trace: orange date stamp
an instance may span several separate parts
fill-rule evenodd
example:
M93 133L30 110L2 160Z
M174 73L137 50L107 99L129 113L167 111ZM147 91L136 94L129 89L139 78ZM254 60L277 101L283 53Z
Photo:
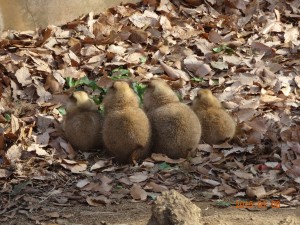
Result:
M254 209L252 208L256 207L260 209L263 209L268 207L269 205L272 208L280 208L280 201L278 200L273 200L269 202L268 202L265 200L261 200L257 202L249 201L236 201L236 203L235 207L238 209Z

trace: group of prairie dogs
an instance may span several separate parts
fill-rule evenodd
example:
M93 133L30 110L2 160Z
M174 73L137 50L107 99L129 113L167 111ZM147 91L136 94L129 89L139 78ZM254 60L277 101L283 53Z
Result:
M104 148L113 156L117 162L124 163L132 162L148 157L152 152L165 154L171 158L184 158L188 156L189 152L197 148L201 138L205 143L212 144L220 144L233 138L236 127L236 123L228 113L222 108L221 104L211 91L206 89L199 90L194 100L191 108L185 104L181 103L175 92L170 88L166 82L160 79L152 79L149 83L144 95L143 109L140 108L138 97L126 82L122 81L116 81L109 89L103 101L104 109L104 117L99 113L96 105L88 96L85 92L81 91L74 92L70 98L66 106L66 115L64 119L63 126L66 137L73 147L79 150L88 151L95 149Z

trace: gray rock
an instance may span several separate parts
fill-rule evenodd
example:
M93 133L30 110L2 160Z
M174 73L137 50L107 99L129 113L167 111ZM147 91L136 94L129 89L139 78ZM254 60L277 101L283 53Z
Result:
M157 198L152 208L152 215L147 225L202 225L201 218L201 209L199 208L188 199L184 196L174 190L170 190L172 191L167 191Z

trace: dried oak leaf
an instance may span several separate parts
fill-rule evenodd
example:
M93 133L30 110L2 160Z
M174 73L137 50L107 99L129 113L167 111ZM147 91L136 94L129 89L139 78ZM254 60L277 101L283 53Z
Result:
M87 165L86 162L78 162L71 160L63 159L63 163L61 163L61 166L65 168L70 170L73 173L80 173L86 170L87 169Z
M151 157L154 161L159 162L164 162L172 164L176 164L181 163L187 160L185 159L181 159L183 158L177 159L172 159L163 154L157 153L152 153Z
M92 170L90 171L94 170L105 167L107 165L107 161L103 160L101 160L97 161L94 165L92 165L90 170Z
M130 193L133 199L138 200L140 200L145 201L147 198L147 192L143 189L142 189L140 185L136 184L134 184L130 190Z
M175 69L169 66L161 61L160 60L160 65L161 65L163 69L170 78L174 79L178 79L182 78L185 81L189 81L190 79L186 72L183 71L178 69Z
M21 146L17 145L15 145L11 146L7 151L6 154L6 158L9 160L11 164L15 164L15 162L19 160L22 155L22 151L23 151Z
M157 184L151 181L152 182L150 182L145 185L145 188L146 190L150 190L156 192L162 193L164 191L168 191L168 188L166 186Z
M110 204L111 201L106 197L102 195L95 197L87 197L86 200L89 205L94 206L105 205Z
M32 83L32 80L31 75L28 68L26 67L21 67L21 68L17 70L15 75L18 81L22 86L26 86Z
M249 187L249 185L246 190L247 196L250 197L257 197L255 198L260 199L266 196L267 193L266 192L264 186L260 185L262 186L253 187Z
M138 172L134 174L129 177L130 181L134 183L139 183L144 181L148 179L149 177L147 173L145 172Z
M13 173L11 171L4 169L0 169L0 178L7 178Z

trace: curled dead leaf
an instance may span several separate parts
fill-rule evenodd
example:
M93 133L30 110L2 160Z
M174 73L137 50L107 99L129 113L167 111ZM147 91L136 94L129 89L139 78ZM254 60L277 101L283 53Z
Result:
M175 69L171 67L164 63L165 62L160 61L160 63L163 69L167 74L167 75L173 79L177 79L181 78L185 81L189 81L190 79L186 72L183 71L178 69Z
M130 193L133 199L138 200L145 201L147 198L147 192L143 189L142 189L140 185L136 184L134 184L130 190Z
M87 197L86 200L89 205L94 206L105 205L110 204L111 201L106 197L102 195L101 196L93 197Z
M246 192L247 196L252 197L257 197L255 198L260 199L266 196L266 192L264 186L260 185L262 186L253 187L249 187L249 185L246 190Z

